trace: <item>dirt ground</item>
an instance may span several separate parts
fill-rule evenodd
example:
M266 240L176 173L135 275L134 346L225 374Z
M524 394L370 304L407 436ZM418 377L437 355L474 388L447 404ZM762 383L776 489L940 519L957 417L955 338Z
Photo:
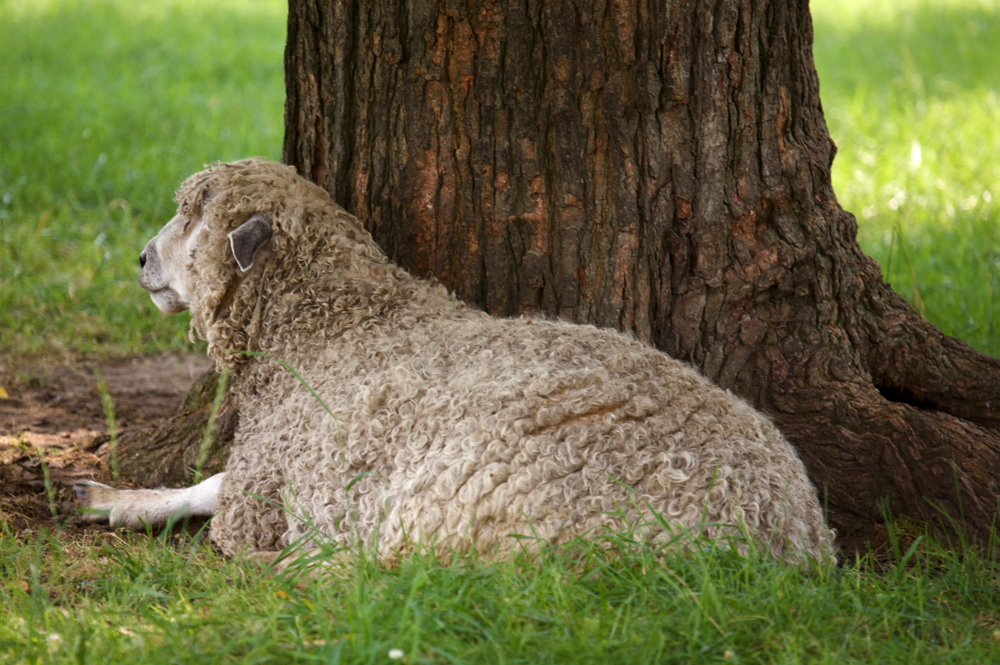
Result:
M175 413L195 378L211 365L209 360L199 355L167 355L102 363L0 363L0 460L0 521L17 532L53 525L56 521L84 528L82 520L74 516L72 486L78 479L91 478L107 482L110 478L109 468L96 453L109 431L95 370L100 370L112 400L116 425L119 432L129 428L149 426Z

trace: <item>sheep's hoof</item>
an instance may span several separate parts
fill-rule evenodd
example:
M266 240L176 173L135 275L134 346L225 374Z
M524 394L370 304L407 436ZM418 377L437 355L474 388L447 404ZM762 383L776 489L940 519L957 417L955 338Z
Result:
M80 481L75 483L73 488L76 500L80 507L79 512L82 517L89 521L107 521L114 506L116 490L105 485L92 481Z

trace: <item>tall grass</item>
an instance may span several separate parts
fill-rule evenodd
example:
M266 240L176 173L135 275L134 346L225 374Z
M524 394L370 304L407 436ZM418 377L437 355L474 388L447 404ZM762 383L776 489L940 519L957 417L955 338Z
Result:
M839 568L828 565L804 572L753 554L743 557L708 544L687 553L669 553L610 534L597 546L579 543L494 564L458 558L449 567L419 553L392 567L356 554L334 574L313 578L273 574L245 560L225 560L200 539L108 532L77 543L44 533L28 539L0 530L0 588L7 600L0 604L0 661L7 663L119 662L123 663L388 662L396 655L402 663L884 663L997 662L1000 657L1000 592L997 563L972 551L956 554L925 537L896 545L902 555L880 563L866 555Z
M182 179L208 162L257 155L280 158L284 90L282 64L286 8L280 0L159 0L153 3L124 0L0 0L0 169L0 353L92 353L121 354L186 348L186 317L162 318L135 282L139 250L173 213L172 193Z
M832 135L840 149L833 166L834 187L842 206L857 215L861 247L881 264L886 281L916 306L922 299L925 316L940 329L994 355L1000 355L1000 302L996 302L1000 267L1000 67L1000 0L814 0L811 4L815 28L815 56L826 118Z

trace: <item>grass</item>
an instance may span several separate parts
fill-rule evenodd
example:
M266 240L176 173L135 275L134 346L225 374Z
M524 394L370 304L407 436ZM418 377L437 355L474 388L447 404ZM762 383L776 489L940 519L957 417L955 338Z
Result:
M163 318L136 284L138 252L173 213L172 193L181 180L209 162L255 155L280 158L284 91L282 63L286 8L280 0L202 2L195 0L132 2L125 0L0 0L0 120L0 354L54 354L123 355L188 348L185 317Z
M894 0L852 1L818 0L811 2L815 26L815 56L826 118L832 135L840 149L833 166L833 183L842 207L857 215L861 247L882 265L884 278L941 330L995 356L1000 355L1000 69L1000 2L996 0Z
M926 538L896 545L904 554L879 562L870 555L845 564L800 571L752 554L745 557L707 545L688 553L666 553L619 536L607 536L600 547L578 544L493 565L460 559L445 567L429 556L414 555L397 566L385 566L359 555L335 574L314 579L272 574L252 562L222 558L200 538L104 532L77 543L47 532L28 536L0 532L0 632L0 661L7 663L115 662L124 663L388 662L390 650L401 650L403 663L881 663L996 662L1000 656L1000 589L997 563L969 550L960 556Z
M665 553L610 535L600 548L582 546L498 564L458 560L448 567L419 554L392 568L359 555L340 575L314 580L275 575L248 561L224 559L200 537L43 529L15 531L0 517L0 663L400 662L405 663L636 662L699 663L916 663L1000 661L1000 574L997 561L969 548L938 542L904 524L891 532L893 551L801 572L753 554L743 557L709 546L684 554ZM281 140L283 5L275 1L0 0L0 163L0 354L125 354L187 348L185 319L160 317L135 283L137 251L173 212L170 194L182 178L210 161L259 154L277 159ZM1000 174L998 114L1000 10L996 1L813 1L816 20L816 57L830 132L842 149L834 165L834 184L843 206L859 215L859 242L882 264L887 278L941 328L995 354L1000 350L993 307L997 268L997 220Z

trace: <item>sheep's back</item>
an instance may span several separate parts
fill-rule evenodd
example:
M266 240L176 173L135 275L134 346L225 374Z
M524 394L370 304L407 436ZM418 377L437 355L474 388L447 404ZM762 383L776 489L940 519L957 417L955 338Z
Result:
M439 541L442 547L476 547L487 552L514 546L510 533L532 534L549 541L560 541L592 529L629 522L642 538L670 538L659 516L675 527L694 527L704 522L743 523L762 545L780 554L788 544L818 556L829 538L812 487L793 449L766 418L686 365L618 332L556 321L491 318L470 310L454 318L414 318L404 331L352 330L330 345L321 361L306 367L302 374L339 418L339 428L304 389L286 380L276 407L251 420L244 432L257 460L262 448L274 448L268 459L284 469L298 506L324 531L346 538L352 523L364 541L378 536L381 551L402 547L404 538ZM284 420L289 436L263 441ZM293 528L282 537L285 544L305 531Z

